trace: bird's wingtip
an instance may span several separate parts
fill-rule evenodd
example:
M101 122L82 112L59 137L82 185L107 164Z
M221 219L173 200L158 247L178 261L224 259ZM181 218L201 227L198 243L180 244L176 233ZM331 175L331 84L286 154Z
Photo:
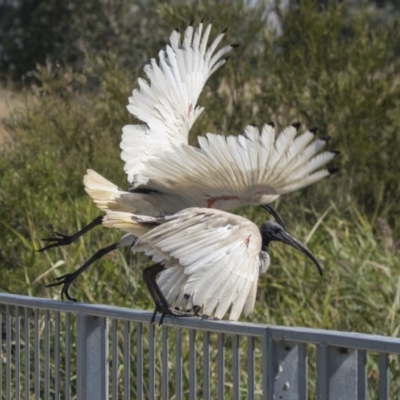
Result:
M301 125L300 122L295 122L290 125L295 128L297 130L299 129Z
M338 172L339 170L339 168L335 167L331 167L327 169L330 175L332 175Z
M321 137L320 140L325 141L327 143L330 141L331 137L332 136L328 136L324 137Z

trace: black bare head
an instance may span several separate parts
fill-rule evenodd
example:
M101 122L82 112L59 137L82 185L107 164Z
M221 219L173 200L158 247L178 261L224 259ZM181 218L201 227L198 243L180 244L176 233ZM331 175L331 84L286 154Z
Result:
M311 251L304 245L299 241L290 235L282 226L277 224L278 223L268 221L263 224L260 228L260 232L262 237L262 247L263 251L268 251L268 246L271 241L279 241L289 245L304 253L308 257L313 261L322 277L322 268L318 261Z

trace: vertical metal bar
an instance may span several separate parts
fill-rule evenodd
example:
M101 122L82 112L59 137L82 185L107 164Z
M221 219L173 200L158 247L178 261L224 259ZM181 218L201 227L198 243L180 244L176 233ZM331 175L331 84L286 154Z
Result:
M328 375L328 346L325 344L318 344L317 347L316 363L317 369L317 400L328 400L329 396Z
M117 400L118 398L118 321L117 319L113 319L112 324L112 398L113 400Z
M60 316L59 312L55 312L55 316L54 335L54 388L55 400L59 400L60 396L60 371L61 367L60 362Z
M24 310L24 337L25 357L24 380L25 400L30 400L30 320L29 309L25 307Z
M108 396L108 322L107 318L82 315L78 315L77 346L77 398L80 400L106 400Z
M71 400L71 372L70 368L71 358L71 318L70 313L66 313L65 320L65 400Z
M269 328L267 328L262 338L262 374L263 372L262 380L262 398L265 400L271 400L271 386L273 385L272 380L272 371L273 367L272 352L272 340ZM251 399L250 392L248 398Z
M124 325L124 400L129 400L130 398L130 360L131 346L130 342L131 338L130 333L130 322L125 320Z
M142 400L143 398L143 355L142 332L142 324L138 322L136 330L136 336L137 358L136 365L137 363L136 369L137 377L136 375L137 397L138 400Z
M250 336L248 337L247 358L247 362L248 384L248 400L252 400L255 399L255 389L254 368L255 362L254 358L254 354L255 342L254 337Z
M50 384L50 341L49 324L50 326L49 317L49 312L47 309L45 312L44 339L44 399L49 400Z
M233 372L233 400L239 400L240 398L240 348L239 337L238 335L234 335L232 339L232 350Z
M155 400L155 356L156 358L155 350L155 326L156 325L152 324L149 327L149 399L151 400Z
M40 400L40 335L39 314L39 310L35 308L34 313L34 378L35 396L35 400Z
M6 340L6 400L11 399L11 366L12 362L11 357L11 344L12 340L11 335L11 321L10 306L6 305Z
M303 343L301 344L297 344L298 350L298 400L307 400L308 396L308 389L307 385L308 381L308 363L307 348L307 344Z
M168 363L169 352L168 341L168 329L165 325L162 328L162 390L162 399L165 400L169 400L169 384Z
M20 316L19 307L15 307L15 397L16 399L20 399L20 381L21 371L20 364L21 360L20 355Z
M3 356L2 352L3 344L3 336L1 333L0 338L0 378L1 376L0 383L0 399L4 398L3 397L3 388L2 384L3 378L2 380L3 374ZM1 306L0 311L0 331L2 334L3 330L3 309Z
M362 350L357 350L357 400L363 400L367 399L367 362L366 351Z
M175 347L175 365L176 363L175 370L176 371L175 378L175 396L176 400L182 400L182 333L180 328L176 328Z
M210 380L211 376L210 365L210 332L208 331L204 331L203 336L203 399L208 400L210 400Z
M389 380L390 382L389 376L390 372L389 367L389 357L387 353L379 353L379 400L389 400Z
M223 400L224 400L225 372L225 365L224 363L225 359L224 336L223 332L218 334L217 346L218 350L217 363L217 370L218 382L217 387L218 399Z
M196 400L197 379L196 374L196 331L192 329L189 332L189 400Z

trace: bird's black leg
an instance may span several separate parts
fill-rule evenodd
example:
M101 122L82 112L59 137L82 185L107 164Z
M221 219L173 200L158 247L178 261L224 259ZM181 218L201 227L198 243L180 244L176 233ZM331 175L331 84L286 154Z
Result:
M62 234L58 232L54 232L56 237L41 239L42 241L51 242L52 243L38 250L38 252L42 252L50 249L50 248L68 245L76 241L80 237L90 230L96 226L101 224L103 219L103 215L100 215L94 219L94 220L79 231L74 234L70 236Z
M152 298L155 303L155 309L150 323L154 323L155 317L158 311L162 313L160 321L160 326L162 324L165 316L170 315L178 317L188 317L193 315L191 314L182 312L171 307L168 303L160 289L156 281L157 275L164 270L164 265L160 263L155 264L155 265L148 267L143 270L143 278Z
M66 274L56 278L56 282L48 285L45 287L52 287L60 285L63 285L61 292L61 297L64 301L64 293L68 300L73 301L78 301L69 295L69 288L72 282L88 268L92 264L97 260L104 256L106 254L118 248L119 242L113 244L99 250L87 261L78 269L72 273Z

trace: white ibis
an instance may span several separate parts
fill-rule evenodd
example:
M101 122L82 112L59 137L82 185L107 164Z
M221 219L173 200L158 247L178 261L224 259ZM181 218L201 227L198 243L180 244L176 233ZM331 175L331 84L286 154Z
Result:
M268 270L270 264L269 245L271 241L279 241L292 246L307 255L315 264L322 276L322 268L312 252L275 222L265 222L260 229L252 222L240 216L216 209L198 208L187 208L171 216L159 217L140 216L129 213L108 210L103 222L106 227L116 228L138 237L132 247L133 252L142 251L153 257L157 264L144 270L144 279L156 304L156 311L177 316L189 315L173 309L183 305L185 310L193 310L196 314L202 309L204 314L222 319L230 307L230 320L237 320L242 312L246 317L253 309L256 296L258 278ZM155 278L159 274L156 284Z
M246 127L242 136L226 136L211 134L198 138L199 148L188 145L189 130L203 109L197 106L197 100L208 77L226 62L225 55L238 45L229 45L216 50L224 35L224 31L207 47L211 24L204 31L202 22L196 30L191 26L186 29L183 40L177 30L173 31L165 51L160 51L158 63L153 59L144 69L150 81L139 79L139 89L135 89L129 101L128 110L146 123L142 125L129 125L124 127L121 144L122 157L131 187L129 191L124 191L94 171L88 170L84 178L85 189L102 211L113 210L158 217L172 214L189 207L210 207L227 210L246 205L261 205L273 215L283 227L283 221L269 204L281 195L309 185L337 171L323 168L338 153L330 151L320 152L329 138L317 139L313 128L298 135L299 124L294 124L286 128L276 137L273 123L265 124L260 132L254 125ZM100 250L80 268L73 273L59 277L55 285L64 284L63 291L69 299L68 288L71 282L96 260L115 248L129 245L129 240L124 239ZM39 251L71 243L93 227L102 223L101 215L80 231L71 236L55 233L59 237L44 239L51 243Z

